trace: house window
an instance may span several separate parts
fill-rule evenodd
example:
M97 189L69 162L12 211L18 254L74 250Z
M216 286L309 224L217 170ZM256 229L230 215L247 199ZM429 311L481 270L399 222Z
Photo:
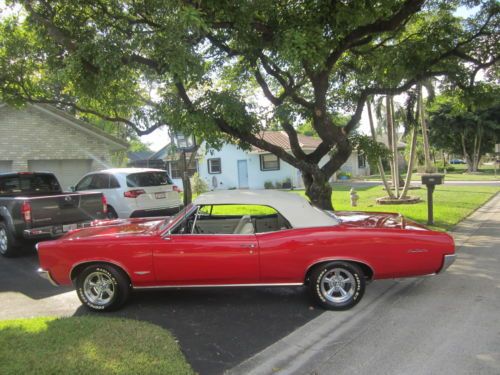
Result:
M171 177L171 178L178 179L182 178L180 162L178 161L169 161L168 160L166 169L171 173L169 173ZM188 176L191 177L197 172L196 160L192 160L194 161L188 166Z
M366 157L364 153L358 153L358 168L366 168Z
M208 173L211 174L220 174L221 172L221 159L219 158L212 158L214 159L209 159L207 160L208 166Z
M279 170L280 168L279 159L276 155L270 154L263 154L265 155L260 155L260 166L262 171L266 171Z

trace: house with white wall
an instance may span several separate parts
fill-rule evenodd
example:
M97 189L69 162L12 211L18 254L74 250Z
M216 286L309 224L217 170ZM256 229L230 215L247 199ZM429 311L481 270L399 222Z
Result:
M196 170L211 189L263 189L267 183L276 186L281 186L284 182L288 182L295 188L303 188L304 186L301 174L299 170L272 154L253 146L250 150L244 150L233 144L226 143L220 150L208 148L202 144L195 159L189 170L191 176ZM347 162L342 166L341 170L349 173L354 177L369 175L369 167L365 156L354 150ZM176 184L182 186L177 159L179 158L168 154L169 144L156 153L156 157L160 157L166 161L166 168ZM283 131L265 131L261 135L265 140L282 148L291 153L290 142L287 134ZM315 138L299 134L298 138L301 148L307 153L314 151L322 141ZM328 155L320 161L320 166L327 162Z

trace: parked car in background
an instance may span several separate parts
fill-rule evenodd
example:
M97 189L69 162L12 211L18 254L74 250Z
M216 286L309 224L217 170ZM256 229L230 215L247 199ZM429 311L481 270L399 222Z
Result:
M460 159L453 159L448 163L453 164L465 164L466 162L464 160Z
M88 226L94 219L102 219L106 217L107 205L102 194L98 193L63 193L59 182L52 173L38 172L20 172L16 173L0 173L0 254L4 256L13 256L23 244L56 237L61 235L70 230Z
M347 309L357 304L364 294L366 281L442 273L455 259L454 241L448 234L434 231L408 220L399 214L368 212L331 212L318 209L298 194L275 191L247 191L218 191L202 194L176 216L165 219L125 219L96 223L94 227L74 231L58 240L39 244L40 275L55 284L69 285L74 284L81 302L90 309L101 311L116 309L126 301L131 289L195 287L253 286L308 286L314 299L323 308L335 310Z
M78 192L87 191L101 192L105 197L108 205L108 218L122 218L156 216L166 216L178 212L182 204L180 199L179 188L173 184L167 172L159 169L139 168L116 168L89 173L83 177L73 189Z

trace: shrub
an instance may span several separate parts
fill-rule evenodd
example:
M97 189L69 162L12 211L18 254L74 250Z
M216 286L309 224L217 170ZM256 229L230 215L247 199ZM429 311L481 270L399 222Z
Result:
M271 182L273 181L265 181L264 184L264 188L267 189L273 189L274 187L273 183Z
M191 179L192 190L193 194L199 195L200 194L207 192L209 189L208 184L200 177L198 173L195 173Z
M341 179L350 179L352 175L350 172L342 171L340 171L337 175L338 178Z

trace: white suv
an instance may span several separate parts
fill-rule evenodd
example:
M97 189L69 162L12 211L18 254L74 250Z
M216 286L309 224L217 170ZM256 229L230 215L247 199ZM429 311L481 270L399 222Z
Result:
M100 192L105 196L108 206L108 217L113 218L122 218L152 216L167 216L179 211L181 204L178 187L174 185L166 171L158 169L140 168L116 168L89 173L81 179L73 190L78 191L95 191Z

